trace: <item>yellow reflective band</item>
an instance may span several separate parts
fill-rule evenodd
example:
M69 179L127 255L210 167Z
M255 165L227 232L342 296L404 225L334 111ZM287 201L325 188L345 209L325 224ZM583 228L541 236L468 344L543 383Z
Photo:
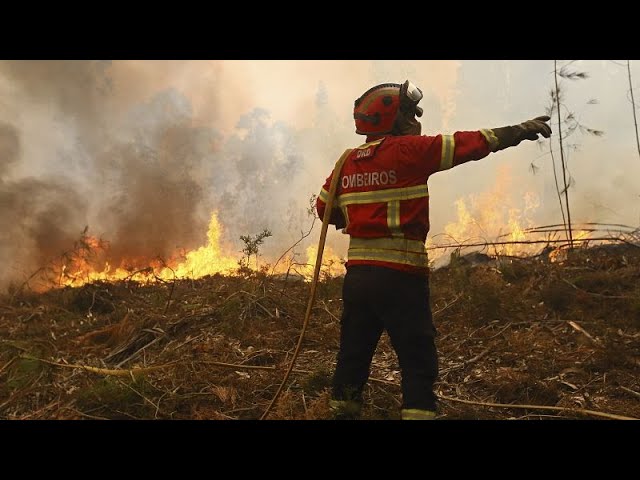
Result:
M481 129L480 131L485 138L489 145L490 151L495 152L496 151L499 144L499 140L491 129Z
M337 201L340 206L355 204L385 203L389 202L407 200L425 197L429 196L428 188L426 184L423 184L410 187L387 189L374 191L360 192L342 194L338 196Z
M428 258L426 254L422 254L410 252L400 252L389 250L355 250L349 249L348 254L348 260L355 260L366 261L366 260L387 262L413 266L423 268L428 268Z
M442 135L442 147L440 167L440 171L446 170L452 168L455 149L455 143L453 135Z
M387 207L387 225L390 230L397 233L400 229L400 202L397 200L388 202Z
M373 146L377 145L381 143L386 139L384 138L380 138L382 139L375 140L368 143L366 143L356 148L359 149L365 149L371 146Z
M402 420L434 420L437 414L433 411L417 409L402 409L401 416Z
M428 256L424 243L418 240L410 240L402 238L394 238L389 237L372 239L356 238L352 237L350 243L348 254L348 260L368 260L388 262L414 266L424 268L428 268Z
M327 203L329 195L329 192L322 188L320 193L319 195L319 199L325 203Z
M384 249L410 252L415 253L426 254L427 252L424 241L401 238L391 238L387 237L379 238L361 238L351 237L350 242L350 249L358 250L375 249Z
M343 227L343 232L345 232L349 225L349 220L348 209L345 205L344 207L340 207L343 214L344 219L346 224L344 228Z

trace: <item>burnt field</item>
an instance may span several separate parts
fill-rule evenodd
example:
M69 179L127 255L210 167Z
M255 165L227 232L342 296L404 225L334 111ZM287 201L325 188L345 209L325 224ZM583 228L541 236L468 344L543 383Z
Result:
M196 419L223 420L260 418L276 392L296 346L308 299L309 283L248 272L234 276L215 275L195 280L162 281L146 285L129 280L50 290L39 294L20 290L0 298L0 419ZM441 373L437 387L441 419L602 419L624 417L640 418L640 249L632 244L574 249L563 262L551 262L547 256L520 258L473 255L452 257L450 265L432 272L431 289ZM338 346L342 278L324 278L320 284L311 321L292 375L268 418L280 420L329 419L329 388ZM373 361L370 381L365 391L364 420L400 419L400 370L388 338L384 334Z

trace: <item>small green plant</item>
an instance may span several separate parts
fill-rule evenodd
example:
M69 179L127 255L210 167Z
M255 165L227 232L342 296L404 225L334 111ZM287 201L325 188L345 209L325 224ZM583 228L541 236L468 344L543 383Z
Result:
M271 230L265 229L263 231L253 236L249 235L241 235L240 239L244 242L245 246L242 250L243 256L238 263L239 263L241 271L245 270L249 270L250 260L253 255L255 258L255 265L258 266L258 259L260 246L263 244L265 239L272 236Z

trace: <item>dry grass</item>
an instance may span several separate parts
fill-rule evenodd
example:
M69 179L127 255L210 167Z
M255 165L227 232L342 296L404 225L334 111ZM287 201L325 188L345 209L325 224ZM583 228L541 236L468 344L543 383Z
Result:
M25 292L0 300L0 419L257 419L264 412L277 388L295 346L302 323L309 287L306 283L285 281L263 274L232 277L216 276L167 284L145 285L131 281L53 290L40 294ZM547 405L595 410L640 418L640 359L640 249L591 249L573 251L562 265L542 259L499 258L476 266L457 257L449 267L432 272L431 284L441 370L437 391L444 396L480 402ZM318 420L331 418L328 403L331 378L338 346L342 279L323 279L309 329L291 380L271 414L270 419ZM364 420L398 419L401 399L399 367L387 337L383 336L372 365L372 380L365 390ZM441 401L441 414L444 419L539 419L545 413ZM154 366L162 368L129 377L106 376L56 363L131 370ZM557 413L553 418L584 418L570 413Z

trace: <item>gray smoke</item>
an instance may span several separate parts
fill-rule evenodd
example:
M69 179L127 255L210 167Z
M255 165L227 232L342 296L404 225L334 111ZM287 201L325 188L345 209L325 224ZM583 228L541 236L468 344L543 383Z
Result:
M20 154L20 142L18 132L16 128L10 124L0 123L0 178L2 178L8 171L11 166L17 162Z
M0 103L10 107L0 115L0 261L9 266L0 275L0 287L21 280L72 247L87 225L90 233L110 243L108 261L112 266L143 267L158 257L166 259L206 243L207 226L212 212L216 209L225 228L224 242L235 245L241 258L239 235L254 234L267 227L274 233L298 230L305 204L295 200L299 193L292 187L302 163L295 132L280 123L271 123L268 112L258 108L240 117L234 134L225 139L216 129L215 102L203 109L207 127L196 124L191 100L171 86L144 94L144 82L150 80L149 73L119 65L116 71L109 62L83 61L4 61L0 63ZM170 66L180 68L181 62L163 62L155 71L170 77ZM19 120L11 121L14 112L19 112ZM207 99L214 101L217 95L208 93ZM139 94L134 101L130 89Z

